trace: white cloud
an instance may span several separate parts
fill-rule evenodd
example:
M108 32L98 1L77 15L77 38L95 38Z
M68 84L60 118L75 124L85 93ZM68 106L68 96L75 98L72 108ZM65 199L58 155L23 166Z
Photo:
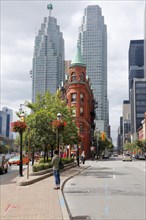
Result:
M78 29L81 23L81 19L84 13L85 7L92 4L98 4L102 9L102 15L104 16L105 24L107 25L108 41L108 92L109 96L110 118L111 130L113 130L113 134L115 137L115 131L118 127L120 118L122 111L122 104L124 99L128 99L128 52L130 40L137 39L143 39L144 35L144 1L112 1L108 0L106 1L53 1L53 8L52 15L57 18L57 24L59 25L65 40L65 49L66 59L72 59L74 55L78 36ZM25 100L31 100L31 79L29 73L32 67L32 62L35 32L39 29L43 20L49 14L47 7L48 2L44 1L1 1L1 66L2 74L1 105L14 109L14 111L18 110L20 103L24 103Z

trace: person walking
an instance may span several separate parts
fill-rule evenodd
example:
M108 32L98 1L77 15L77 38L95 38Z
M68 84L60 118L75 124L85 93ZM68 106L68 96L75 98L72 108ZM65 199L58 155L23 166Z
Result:
M81 155L81 163L85 164L85 152L83 151Z
M57 150L55 150L54 153L54 157L52 159L51 163L53 166L53 173L55 181L55 185L57 185L53 188L56 190L60 189L60 173L59 164L61 159L59 155L59 151Z

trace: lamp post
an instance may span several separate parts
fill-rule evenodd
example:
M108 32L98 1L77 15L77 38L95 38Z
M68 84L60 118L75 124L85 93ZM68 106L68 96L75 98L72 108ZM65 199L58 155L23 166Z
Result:
M23 167L22 154L22 142L23 132L24 131L20 130L20 161L19 172L19 176L22 177L23 175ZM25 115L23 111L20 115L20 121L23 122L25 121Z
M28 128L28 157L30 160L30 141L29 136L30 128ZM29 163L28 161L27 170L27 179L29 179Z
M57 145L58 153L60 149L59 144L59 125L57 128ZM57 120L60 121L62 116L61 112L60 114L59 112L57 115Z
M79 144L77 144L77 165L80 166L80 164L79 159L80 161L79 156Z

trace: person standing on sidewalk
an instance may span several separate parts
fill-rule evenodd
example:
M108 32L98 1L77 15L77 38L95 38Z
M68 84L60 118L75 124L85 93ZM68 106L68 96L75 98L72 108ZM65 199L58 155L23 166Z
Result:
M57 185L53 188L57 190L58 189L60 189L60 174L59 163L61 159L59 155L59 151L57 150L55 150L54 153L55 154L53 158L52 159L51 163L53 166L53 172L55 181L55 185Z

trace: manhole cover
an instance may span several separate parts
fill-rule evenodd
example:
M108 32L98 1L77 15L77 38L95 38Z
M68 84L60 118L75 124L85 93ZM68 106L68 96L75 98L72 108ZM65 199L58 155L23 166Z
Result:
M90 220L92 219L88 216L75 216L70 218L72 219L70 220Z

